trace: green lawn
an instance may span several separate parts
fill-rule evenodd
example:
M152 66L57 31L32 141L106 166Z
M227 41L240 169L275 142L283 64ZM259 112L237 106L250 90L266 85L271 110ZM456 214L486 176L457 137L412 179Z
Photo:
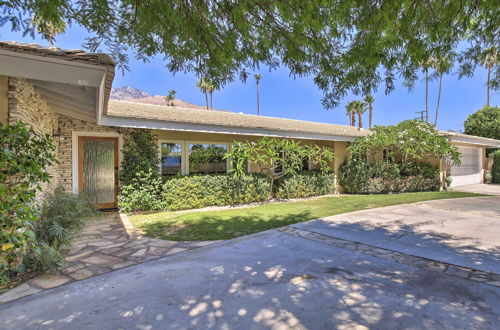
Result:
M130 217L131 222L138 228L142 230L146 236L175 241L216 240L233 238L317 218L366 209L401 204L440 199L453 198L485 196L485 195L457 192L423 192L419 193L410 193L386 195L358 195L335 197L327 197L305 201L293 202L272 203L259 206L218 211L161 212L153 214L134 215Z

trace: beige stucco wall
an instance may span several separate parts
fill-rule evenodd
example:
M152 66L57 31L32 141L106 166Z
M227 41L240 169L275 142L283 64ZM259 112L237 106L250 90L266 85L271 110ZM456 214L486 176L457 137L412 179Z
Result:
M5 127L8 123L8 77L6 76L0 76L0 123Z
M54 113L49 105L35 89L33 85L23 79L10 77L8 81L8 100L9 124L13 124L19 121L24 122L36 132L42 135L48 134L52 136L53 132L57 131L58 123L58 116ZM58 165L54 164L46 169L52 178L50 184L42 184L42 193L38 193L37 198L40 198L44 192L52 192L58 185ZM58 145L57 140L53 137L53 142L56 147L56 154L58 153L57 149Z

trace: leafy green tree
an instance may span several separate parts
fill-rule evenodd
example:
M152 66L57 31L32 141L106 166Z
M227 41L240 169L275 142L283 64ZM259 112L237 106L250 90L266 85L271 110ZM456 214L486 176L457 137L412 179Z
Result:
M483 108L472 114L468 116L468 117L464 123L464 133L466 134L478 136L495 139L500 139L500 107L496 106L484 106Z
M492 174L492 182L495 183L500 184L500 150L497 150L489 155L489 158L493 159Z
M20 264L28 246L32 245L36 246L35 237L33 227L38 218L35 200L37 191L42 191L41 184L50 182L51 177L48 171L48 167L56 163L55 147L50 136L39 134L22 122L18 122L14 125L0 126L0 179L0 279L4 270L15 271Z
M376 161L379 153L385 151L385 157L388 161L399 162L401 171L404 171L411 167L414 162L423 160L425 157L448 158L455 164L460 164L460 154L457 148L448 142L447 138L439 133L433 125L424 121L416 120L407 120L392 126L375 126L373 130L375 133L368 136L357 138L348 148L351 158L372 161Z
M486 105L489 106L490 104L490 96L491 76L491 72L494 67L497 66L500 61L500 55L498 51L497 47L491 47L481 52L479 59L480 64L487 69L487 101Z
M364 101L367 106L368 106L369 116L369 129L373 128L372 127L373 115L373 107L374 99L372 95L369 94L365 96Z
M54 43L56 35L60 34L65 32L66 28L66 23L63 19L47 20L42 16L35 15L33 18L32 23L37 29L38 32L43 35L44 38L49 41L49 46L54 48Z
M260 101L259 86L261 78L261 75L259 74L255 74L254 77L256 82L256 86L257 104L257 115L260 115Z
M323 93L322 105L326 108L336 107L344 96L351 92L357 95L365 94L383 83L386 93L395 89L395 78L400 76L410 88L418 77L419 63L438 50L443 56L459 49L460 65L464 72L472 72L478 51L498 45L498 22L500 7L496 1L486 0L456 1L344 1L304 0L272 1L253 0L243 1L121 0L113 1L55 0L13 0L0 2L0 24L9 24L15 32L36 34L28 21L36 14L46 22L55 23L61 20L78 24L89 31L90 37L85 46L91 51L104 50L112 54L119 67L126 68L131 48L137 57L145 60L158 55L164 57L168 68L171 72L188 71L200 76L211 77L219 87L243 76L242 72L255 71L264 66L273 69L284 65L294 77L313 76L316 84Z
M440 103L441 98L442 88L443 75L449 73L453 67L453 63L450 57L444 56L438 57L433 59L432 66L435 71L434 77L439 77L439 83L438 96L435 117L434 124L436 127L437 123Z
M293 140L264 137L256 142L235 142L232 150L225 155L226 158L231 157L233 166L232 170L235 177L244 175L247 171L247 164L252 163L258 164L268 178L270 186L269 198L272 198L274 182L283 176L296 174L302 168L304 159L306 158L319 165L321 171L326 172L331 171L330 163L334 158L334 153L329 147L322 147L315 145L303 145L299 142Z

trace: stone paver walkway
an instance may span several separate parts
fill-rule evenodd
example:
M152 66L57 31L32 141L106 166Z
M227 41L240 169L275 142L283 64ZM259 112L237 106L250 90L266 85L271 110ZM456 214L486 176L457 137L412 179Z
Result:
M156 239L135 235L128 235L118 213L107 214L86 229L81 239L75 243L67 258L68 263L57 272L51 272L40 275L0 295L0 304L12 300L75 281L81 280L104 273L182 252L213 244L219 241L201 241L197 242L189 241L179 242Z

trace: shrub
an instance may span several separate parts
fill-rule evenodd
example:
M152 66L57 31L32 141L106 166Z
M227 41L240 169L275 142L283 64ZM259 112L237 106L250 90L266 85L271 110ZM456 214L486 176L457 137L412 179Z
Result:
M131 179L130 183L125 185L121 186L120 193L118 197L118 206L120 210L127 213L137 211L145 210L150 211L167 209L161 198L161 191L163 182L161 178L150 170L147 172L141 171L137 173L135 178Z
M323 173L319 171L304 171L298 173L295 175L291 175L280 178L277 182L274 195L278 198L286 199L291 198L297 198L313 196L317 196L335 193L335 173Z
M400 170L400 164L378 161L373 163L357 160L351 160L342 165L339 172L339 182L343 187L347 193L364 194L391 193L426 191L437 191L440 187L439 170L430 164L424 163L415 163L410 166L406 166L404 170Z
M169 210L176 210L196 208L211 206L232 205L263 201L267 199L269 188L269 184L264 176L255 174L236 177L224 174L218 175L201 175L179 176L168 178L163 187L162 200Z
M86 200L78 196L64 193L57 189L55 193L47 196L41 208L40 219L34 223L34 231L36 243L27 255L24 263L26 267L32 270L42 271L49 269L55 269L64 263L64 257L69 250L73 241L80 236L88 221L96 217L97 213L96 209Z
M441 135L433 125L429 123L417 120L407 120L392 126L377 126L373 129L374 134L358 138L348 147L348 149L353 159L368 161L375 161L378 153L384 150L388 161L398 161L400 170L410 165L410 168L415 161L420 161L428 156L439 158L447 157L455 164L460 164L460 154L457 147L448 142L447 138Z
M124 143L122 169L119 176L120 184L120 192L118 198L118 206L121 211L128 212L144 210L148 211L153 210L160 210L164 209L160 195L162 180L159 170L160 159L155 136L148 130L134 130L126 133Z
M495 183L500 183L500 150L498 150L490 154L490 158L494 159L493 160L492 175L492 182Z
M472 114L468 116L468 117L464 123L464 133L466 134L479 136L489 138L496 139L500 139L500 107L496 106L484 106L483 108Z
M248 163L256 163L260 165L268 179L270 183L269 198L271 198L274 191L274 182L283 177L297 174L302 168L304 160L311 161L319 166L320 170L325 173L331 170L329 162L333 160L335 155L331 148L325 146L309 145L304 145L294 140L273 138L266 136L255 142L235 142L232 150L225 155L225 158L232 158L233 166L232 172L235 177L245 175L246 169Z
M408 164L401 172L402 177L403 176L420 176L424 178L434 178L439 175L439 168L436 167L431 164L423 162L415 162Z
M57 162L54 154L55 148L49 135L40 135L23 123L19 122L5 127L0 126L0 254L0 277L4 282L7 273L16 271L29 244L34 244L34 238L33 225L37 219L35 200L37 191L41 190L40 184L50 182L50 176L47 171L47 167Z

